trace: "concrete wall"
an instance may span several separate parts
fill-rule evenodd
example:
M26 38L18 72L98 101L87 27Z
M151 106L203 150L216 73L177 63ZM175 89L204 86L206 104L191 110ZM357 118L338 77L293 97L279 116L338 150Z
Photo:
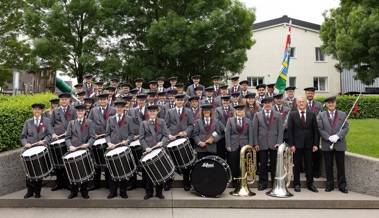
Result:
M25 188L25 175L21 161L20 156L22 149L15 149L17 150L8 151L0 153L0 196L1 196L20 190Z

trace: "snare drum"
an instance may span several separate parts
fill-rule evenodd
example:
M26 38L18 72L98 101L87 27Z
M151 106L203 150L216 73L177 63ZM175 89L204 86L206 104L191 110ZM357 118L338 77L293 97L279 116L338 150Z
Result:
M106 167L105 157L104 157L107 147L108 147L105 138L100 138L95 141L91 149L93 155L95 168L96 167Z
M190 177L192 184L194 188L198 193L200 195L204 197L219 197L224 191L232 180L231 171L229 165L221 158L217 156L208 156L203 158L197 162L192 169Z
M64 167L63 159L62 158L67 151L67 147L65 143L65 139L60 139L53 142L48 145L48 149L50 156L52 160L53 167L59 169Z
M165 151L163 148L155 148L150 152L143 155L140 161L143 168L146 172L154 184L160 184L169 180L173 178L175 169L174 165L170 157Z
M141 170L142 168L141 163L140 165L140 161L143 153L142 145L141 147L140 142L138 139L130 143L129 147L131 148L133 156L136 162L138 169Z
M53 169L53 166L51 162L50 157L48 153L48 149L44 146L36 146L25 150L22 152L21 157L26 175L26 177L30 180L35 180L36 181L41 180L45 177L48 176Z
M72 184L77 184L87 182L91 180L93 178L94 174L94 166L89 150L76 150L78 151L70 152L66 153L63 158L64 165L70 182Z
M190 166L194 163L196 159L196 155L195 155L192 147L188 139L186 138L180 138L173 141L167 145L167 150L170 156L173 161L176 168L185 169Z
M137 168L137 167L130 148L126 146L122 146L111 150L108 150L105 154L105 156L106 164L113 179L114 180L119 181L128 179L133 175Z

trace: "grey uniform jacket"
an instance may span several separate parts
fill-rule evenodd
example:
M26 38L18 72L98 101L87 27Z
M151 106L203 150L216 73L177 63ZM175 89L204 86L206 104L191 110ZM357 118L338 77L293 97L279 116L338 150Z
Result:
M97 135L104 134L105 134L105 132L107 124L109 117L110 117L116 114L116 112L115 108L111 107L108 104L106 108L103 115L102 112L101 107L99 106L92 109L88 117L89 119L93 121L95 131Z
M207 152L216 153L217 151L217 146L216 142L220 140L221 136L221 130L224 128L221 123L216 120L212 120L208 128L205 126L205 122L204 119L197 119L195 122L194 127L193 138L195 142L195 147L197 152ZM217 132L217 136L213 137L216 138L212 144L208 144L204 147L200 147L198 144L201 142L205 142L206 140L212 136L213 132Z
M196 94L194 90L194 86L193 84L189 86L188 85L186 92L187 95L191 97L195 96ZM203 96L204 94L205 87L203 85L199 84L198 86L202 87L203 92Z
M229 105L228 107L228 111L227 115L224 109L224 107L217 107L215 110L215 119L219 121L225 126L226 126L226 124L229 118L233 117L234 115L234 108L231 108Z
M212 100L208 100L206 97L205 99L204 99L200 101L200 105L209 104L211 104L213 109L215 109L217 106L217 102L216 104L215 98L212 98ZM211 102L212 101L212 104Z
M167 127L169 130L170 134L174 136L178 134L179 132L184 131L186 132L187 136L191 135L191 134L193 130L193 122L194 124L193 117L193 113L190 109L186 108L183 107L182 110L181 117L179 117L178 113L176 109L176 108L169 109L166 114L165 119Z
M273 104L272 110L273 110L280 113L284 123L286 117L290 111L290 108L289 108L285 106L281 105L280 112L275 104L274 106Z
M333 135L337 135L339 137L338 141L334 144L334 149L337 151L346 151L346 140L345 136L346 136L349 130L349 125L346 121L342 129L341 128L343 123L347 116L344 112L336 110L334 116L334 120L332 121L329 119L330 115L328 111L321 112L318 116L318 129L320 134L322 138L322 150L325 151L330 151L330 145L333 143L329 141L329 136Z
M139 134L139 140L143 150L146 150L146 148L155 146L158 142L162 142L163 146L167 146L169 132L166 125L165 120L159 118L155 120L155 125L152 124L149 119L142 122L140 127Z
M306 111L310 111L314 113L315 113L316 117L323 109L323 105L319 102L314 100L312 102L312 107L313 108L309 109L308 105L306 109L308 110Z
M89 97L90 97L90 96L94 91L94 87L93 83L90 83L90 87L88 89L87 84L88 83L84 83L83 86L82 92L83 91L87 92L86 93L86 96Z
M254 115L253 123L254 145L259 145L260 150L265 150L269 149L274 150L278 150L275 147L276 144L283 144L283 135L284 131L283 124L283 120L280 113L272 110L271 109L270 120L267 122L266 116L263 110Z
M43 140L45 145L46 145L50 142L52 134L54 134L54 131L51 125L51 123L50 119L45 117L41 117L40 123L37 129L34 123L34 118L28 119L24 124L21 135L20 140L23 147L24 145L28 143L32 144L37 142L41 140Z
M89 144L89 147L91 147L95 141L96 137L96 135L94 127L93 122L89 119L84 118L81 127L77 120L70 121L70 122L67 129L65 141L68 148L71 146L78 147L84 144Z
M112 116L108 119L108 123L106 129L106 136L105 138L107 143L110 142L114 144L120 143L121 141L126 140L127 140L129 144L133 139L132 122L133 122L131 117L124 114L123 114L122 118L120 122L117 122L117 115Z
M233 117L228 119L226 126L225 135L225 144L226 148L230 146L232 151L236 151L246 145L253 145L253 128L251 120L245 117L242 120L242 128L237 127L237 122L236 118Z
M134 135L138 135L139 133L140 127L140 123L141 125L142 121L147 119L148 117L148 111L145 106L143 115L141 116L140 112L139 111L139 107L137 107L130 109L129 113L131 118L132 118L132 131Z
M51 116L51 124L54 130L55 134L60 135L66 132L68 124L70 121L76 119L76 111L74 107L72 106L67 106L66 114L65 112L64 114L62 107L55 108Z

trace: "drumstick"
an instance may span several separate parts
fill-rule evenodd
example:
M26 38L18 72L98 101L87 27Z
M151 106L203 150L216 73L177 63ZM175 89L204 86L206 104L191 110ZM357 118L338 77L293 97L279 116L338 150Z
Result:
M161 144L157 143L159 144L157 144L154 146L150 148L153 149L157 147L161 147L163 145ZM148 153L146 152L146 151L142 153L144 154Z
M97 135L97 139L98 138L105 136L105 134L99 134L101 135Z
M66 133L64 133L60 135L57 137L59 138L66 135Z

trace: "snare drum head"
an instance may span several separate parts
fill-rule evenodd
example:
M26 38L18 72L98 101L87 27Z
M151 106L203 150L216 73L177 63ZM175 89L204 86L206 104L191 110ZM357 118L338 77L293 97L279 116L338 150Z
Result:
M104 144L106 143L106 139L104 138L100 138L102 139L98 139L94 142L93 146L94 144L94 146Z
M175 147L176 147L186 142L188 140L185 138L179 138L181 139L177 139L173 141L167 145L168 148Z
M51 142L50 145L54 145L58 144L65 143L65 139L63 139L65 138L61 139Z
M150 152L146 154L142 157L141 162L145 162L152 159L157 156L158 156L158 155L162 150L162 148L157 148L159 149L155 149Z
M74 158L82 155L88 151L86 150L77 150L79 151L75 151L64 156L64 159Z
M206 157L200 160L196 163L192 169L190 178L195 190L201 195L208 197L216 197L220 195L226 188L228 184L230 174L229 176L226 168L225 170L225 163L220 162L219 159Z
M136 140L130 143L130 147L133 147L140 146L140 141L138 140Z
M36 146L31 148L30 148L24 151L24 152L20 155L24 157L29 157L40 153L42 152L47 148L44 146Z
M112 156L116 154L120 154L129 149L129 147L125 146L121 146L123 147L118 147L107 152L106 155L108 157Z

